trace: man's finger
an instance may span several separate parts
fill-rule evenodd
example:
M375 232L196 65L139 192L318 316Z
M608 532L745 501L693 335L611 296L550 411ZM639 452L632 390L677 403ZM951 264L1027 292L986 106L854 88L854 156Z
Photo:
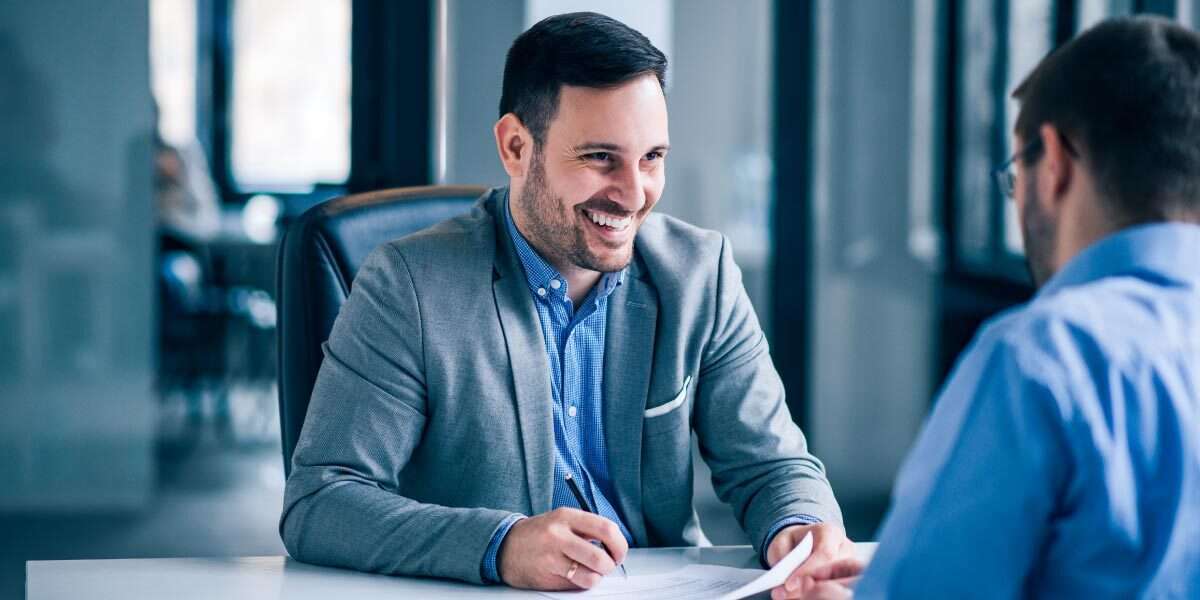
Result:
M830 564L835 561L836 555L825 549L821 552L814 551L808 558L795 569L792 574L784 584L789 590L798 588L803 577L808 576L812 576L814 572Z
M567 542L562 549L565 555L572 560L578 562L581 566L602 576L607 574L615 568L615 563L606 552L586 540L580 538L576 538Z
M837 575L822 575L822 573L832 565L838 564L848 560L857 563L854 559L844 559L839 557L835 549L824 547L820 553L814 551L802 564L797 567L785 582L784 586L788 591L801 588L803 580L806 576L818 581L837 578ZM856 574L850 565L846 565L848 575ZM860 563L858 570L862 568Z
M864 564L855 559L842 559L837 561L823 565L809 573L793 573L781 587L790 594L798 594L804 596L814 587L826 582L832 582L851 587L857 580L865 568Z
M852 588L837 582L827 581L818 583L805 597L814 600L840 600L852 598Z
M574 586L581 589L589 589L595 586L603 577L594 571L576 562L572 561L565 578Z
M821 600L851 598L853 586L859 580L858 576L835 580L815 581L806 576L803 587L793 590L787 590L783 585L772 589L771 594L772 600Z
M609 519L581 511L572 511L568 513L568 523L575 532L583 537L603 543L615 562L622 562L628 550L628 544L617 525Z
M865 568L865 564L854 558L846 558L823 565L813 570L810 574L815 580L837 580L851 577L855 577L861 574Z
M767 560L769 566L773 566L795 547L796 543L794 532L791 528L786 528L780 532L768 547Z

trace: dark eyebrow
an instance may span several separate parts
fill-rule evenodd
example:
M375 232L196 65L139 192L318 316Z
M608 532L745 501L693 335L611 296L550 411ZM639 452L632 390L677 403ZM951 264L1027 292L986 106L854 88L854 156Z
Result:
M622 151L622 147L616 144L601 142L585 142L574 147L575 152L597 151L601 151L618 153ZM646 152L666 152L670 148L669 144L661 144L653 147Z
M616 144L600 142L585 142L575 146L574 149L577 152L595 151L618 152L622 150L621 146Z

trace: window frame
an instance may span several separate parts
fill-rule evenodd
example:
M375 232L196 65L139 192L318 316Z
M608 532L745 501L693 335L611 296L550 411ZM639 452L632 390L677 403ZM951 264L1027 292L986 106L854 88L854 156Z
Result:
M385 0L351 0L350 169L346 182L317 182L308 192L284 187L240 185L232 173L232 118L234 54L233 23L234 0L197 0L197 35L196 134L209 159L213 178L225 205L241 205L257 194L269 194L283 201L285 217L295 215L324 200L344 194L391 187L426 185L432 182L432 94L411 94L410 80L427 81L432 90L434 11L437 0L398 3Z
M1008 0L970 0L971 6L961 0L942 0L942 9L948 20L948 69L943 73L946 98L944 144L950 151L946 153L941 211L946 243L945 269L940 282L938 320L938 380L944 379L981 324L996 313L1029 299L1036 291L1025 266L1024 256L1008 252L1004 240L1004 211L1008 202L986 174L981 174L988 186L985 200L975 197L964 187L965 169L960 143L963 136L983 131L990 141L989 167L1008 159L1009 146L1004 113L1007 94L1005 75L1007 67ZM964 82L969 76L963 45L968 36L963 11L990 2L993 39L998 41L989 62L991 94L990 104L994 119L986 123L966 110ZM986 201L988 220L982 252L973 258L967 250L962 216L967 203ZM1053 21L1054 48L1080 33L1080 0L1056 0ZM1131 0L1128 4L1109 2L1106 17L1129 13L1152 13L1174 18L1178 11L1177 0Z

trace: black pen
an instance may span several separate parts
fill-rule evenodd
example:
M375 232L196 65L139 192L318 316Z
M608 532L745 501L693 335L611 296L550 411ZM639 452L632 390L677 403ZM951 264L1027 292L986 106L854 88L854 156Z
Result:
M581 508L591 514L599 516L598 512L592 509L586 498L570 473L566 473L564 478L570 490ZM627 573L623 564L619 564L623 576L627 578ZM603 542L599 542L600 546L607 553L608 551Z

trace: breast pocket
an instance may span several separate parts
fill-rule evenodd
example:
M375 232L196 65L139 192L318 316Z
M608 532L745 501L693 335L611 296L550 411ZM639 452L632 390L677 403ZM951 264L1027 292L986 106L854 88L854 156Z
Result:
M645 435L653 435L674 429L688 423L687 412L684 408L687 402L692 381L692 376L687 376L682 387L671 400L645 410L643 427Z

